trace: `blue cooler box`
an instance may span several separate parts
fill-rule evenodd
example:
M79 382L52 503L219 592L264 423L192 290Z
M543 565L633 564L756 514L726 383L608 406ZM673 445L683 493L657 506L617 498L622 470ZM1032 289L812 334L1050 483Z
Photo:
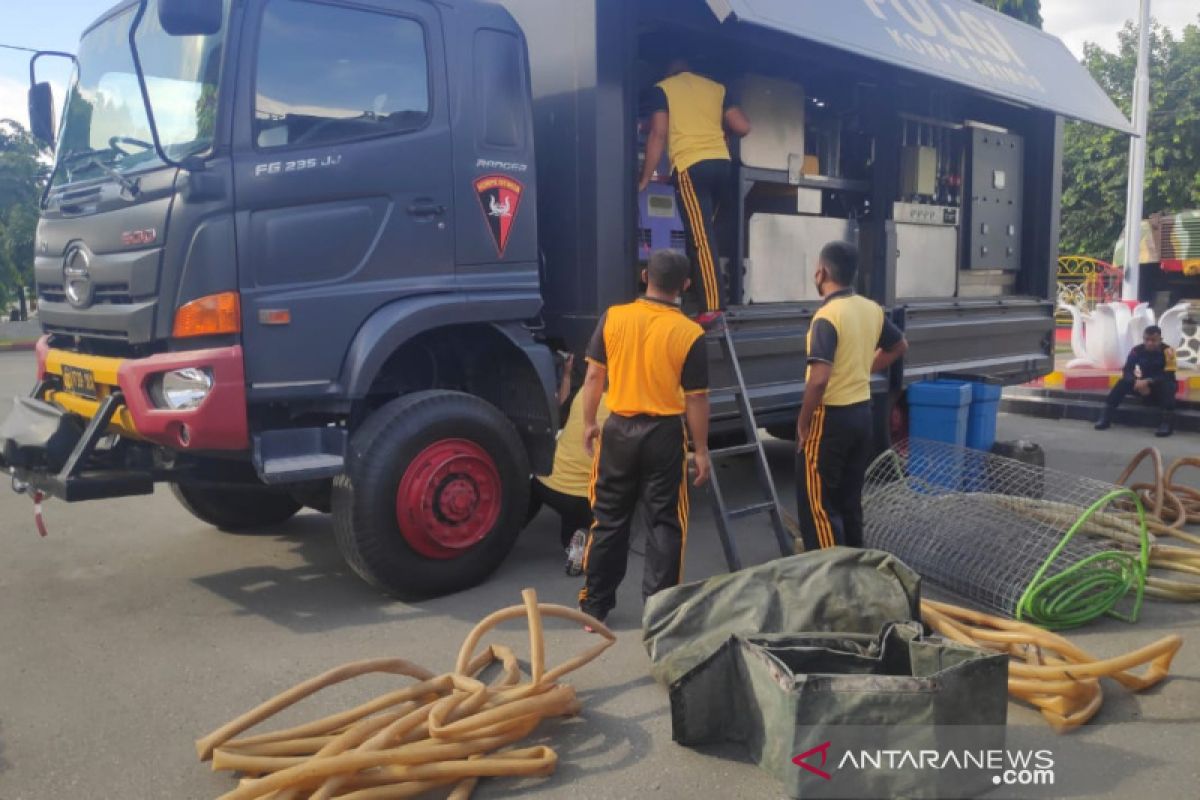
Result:
M971 384L959 381L939 380L914 384L907 389L910 441L909 452L909 475L929 483L931 491L960 491L963 479L963 453L959 451L923 446L922 441L942 442L965 447L972 396Z
M972 391L965 444L969 448L990 451L996 440L997 414L1002 390L1001 386L975 382L970 384Z
M945 442L966 447L969 416L972 399L972 385L961 381L938 380L913 384L907 391L909 414L909 432L911 438Z

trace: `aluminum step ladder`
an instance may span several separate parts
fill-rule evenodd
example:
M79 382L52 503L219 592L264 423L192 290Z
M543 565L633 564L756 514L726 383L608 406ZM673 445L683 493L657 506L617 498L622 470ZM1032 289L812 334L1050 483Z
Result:
M735 540L731 533L734 521L764 515L768 516L782 557L797 553L794 539L786 529L782 512L750 400L731 332L727 322L723 316L716 324L715 333L735 379L735 385L729 388L734 392L747 444L709 451L712 467L709 485L709 495L725 558L730 571L741 570L742 564ZM744 455L753 455L761 500L742 507L730 508L719 478L721 462Z

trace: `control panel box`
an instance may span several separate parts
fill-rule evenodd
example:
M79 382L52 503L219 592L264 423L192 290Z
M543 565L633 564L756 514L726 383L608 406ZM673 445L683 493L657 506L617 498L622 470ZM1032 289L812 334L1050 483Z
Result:
M972 128L970 141L969 168L967 175L967 239L966 268L1017 271L1021 268L1021 246L1023 234L1024 158L1024 141L1021 136L988 129Z
M894 204L893 219L896 223L902 223L947 226L957 226L960 221L960 210L956 207L898 202Z
M896 296L901 299L924 298L946 298L956 296L958 283L958 229L950 225L899 223L895 226L897 248L896 271Z
M684 229L677 205L677 199L673 186L653 181L639 197L638 257L640 263L645 264L654 251L665 249L684 251L687 246Z

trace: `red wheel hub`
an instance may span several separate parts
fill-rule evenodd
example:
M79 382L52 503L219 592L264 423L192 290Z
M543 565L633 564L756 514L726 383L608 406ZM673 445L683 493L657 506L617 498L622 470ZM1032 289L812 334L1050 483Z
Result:
M413 459L399 483L396 501L396 517L401 533L412 548L423 556L439 559L453 559L483 540L497 524L502 504L502 482L497 467L488 452L474 442L460 439L445 439L430 445Z

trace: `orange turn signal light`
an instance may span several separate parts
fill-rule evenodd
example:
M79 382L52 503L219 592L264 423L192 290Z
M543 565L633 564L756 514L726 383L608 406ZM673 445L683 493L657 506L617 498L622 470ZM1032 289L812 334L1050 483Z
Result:
M237 333L241 331L240 299L237 292L225 292L199 298L185 304L177 310L174 322L173 333L174 338L180 338Z

